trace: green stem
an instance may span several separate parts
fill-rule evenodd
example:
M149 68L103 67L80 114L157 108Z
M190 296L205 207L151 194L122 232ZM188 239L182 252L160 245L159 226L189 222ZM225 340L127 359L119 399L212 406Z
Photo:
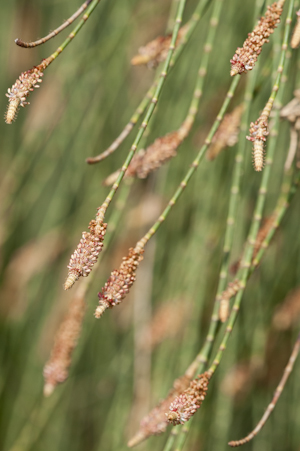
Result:
M143 238L137 243L136 247L141 247L142 249L149 240L157 231L162 223L164 222L172 208L174 206L186 187L188 183L198 167L200 162L204 155L211 142L211 141L221 122L232 98L239 81L239 78L235 77L232 82L228 92L218 115L205 141L205 144L201 148L196 158L191 165L191 166L183 180L181 182L175 193L169 202L167 206L153 226L149 230Z
M96 218L99 223L103 222L106 211L115 194L134 155L137 149L139 143L147 127L156 106L168 73L171 59L173 54L180 26L182 22L182 17L186 1L187 0L180 0L177 16L167 57L156 88L155 92L150 105L132 146L130 151L122 167L116 182L113 185L111 190L99 210Z
M266 167L263 174L252 222L241 264L241 267L238 273L238 277L240 288L235 300L226 329L223 339L218 352L209 370L213 375L220 362L229 337L232 330L239 310L242 297L249 275L251 269L253 252L262 217L263 210L265 203L268 184L276 146L276 142L277 132L272 134L267 152ZM291 0L289 6L286 22L282 48L279 65L277 70L278 74L269 100L267 104L272 100L273 105L280 83L281 77L283 70L287 73L287 65L284 66L287 47L290 30L291 19L293 8L294 0ZM279 117L279 113L277 110L274 128L278 129ZM282 99L282 90L280 96Z
M130 133L148 106L153 97L158 84L159 76L155 78L155 79L129 121L120 134L107 149L95 157L90 157L85 160L89 164L94 164L103 160L113 153L121 144ZM188 23L186 24L187 30L181 42L175 50L170 63L169 71L174 67L185 46L189 40L196 26L200 20L206 7L210 0L200 0L196 9Z
M101 0L93 0L80 21L70 34L68 36L63 43L59 46L55 52L51 55L42 63L46 64L46 67L58 57L74 38L86 22L100 1Z

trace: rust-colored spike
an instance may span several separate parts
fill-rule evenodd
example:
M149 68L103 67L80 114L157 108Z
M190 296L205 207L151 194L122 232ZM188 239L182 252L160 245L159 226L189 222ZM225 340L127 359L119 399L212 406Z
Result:
M242 48L237 48L236 53L230 61L231 65L231 76L234 76L238 74L246 73L250 70L252 70L262 49L262 46L269 41L269 37L280 22L280 18L282 13L284 0L278 1L269 6L265 15L260 20L258 24L251 33L248 34L248 37L245 41Z

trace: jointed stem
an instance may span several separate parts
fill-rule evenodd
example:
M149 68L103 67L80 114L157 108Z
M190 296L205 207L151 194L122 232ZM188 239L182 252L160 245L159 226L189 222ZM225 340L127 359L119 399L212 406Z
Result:
M74 38L86 22L98 4L101 0L93 0L87 10L78 24L74 29L68 36L61 46L58 47L56 51L45 60L42 62L46 64L46 66L47 66L58 57Z
M164 222L173 206L174 206L186 187L191 178L198 167L202 158L211 142L211 141L221 122L233 96L239 80L238 76L233 80L219 113L205 141L205 144L201 148L196 158L191 165L191 166L186 175L175 192L175 193L169 202L167 206L163 212L155 223L149 230L143 238L138 242L136 247L143 248L149 240L156 232L159 228L162 223Z
M134 142L122 167L117 180L113 185L111 190L102 205L97 214L97 220L100 222L104 220L104 215L119 186L130 163L136 151L138 145L142 137L152 115L157 103L170 67L170 62L174 51L179 29L182 22L182 17L186 1L187 0L180 0L176 21L173 32L168 54L153 97L150 105Z
M108 148L97 156L87 158L86 161L89 164L94 164L103 160L113 153L121 144L129 134L134 127L152 99L158 82L159 77L156 77L146 94L127 124L120 134ZM185 26L187 30L178 46L175 50L170 63L170 69L174 67L183 49L190 38L197 24L202 16L203 12L210 0L200 0L196 9L188 23Z
M80 15L88 6L91 2L93 0L86 0L80 8L69 18L60 26L46 36L45 37L33 42L27 42L23 41L20 39L16 39L15 42L18 46L25 48L32 48L37 46L43 44L52 38L56 36L62 31L74 22Z
M299 353L300 347L300 333L299 333L296 341L291 355L282 377L275 391L273 398L271 402L268 406L263 416L253 431L244 438L240 440L236 441L232 441L228 443L231 447L236 447L247 443L255 437L260 431L265 424L270 415L274 409L277 402L291 373L293 369L294 364Z
M240 269L237 276L240 285L240 289L236 297L224 336L218 352L209 370L213 374L220 362L224 350L225 350L228 339L233 327L239 310L242 297L249 275L251 267L254 248L258 231L260 226L267 190L276 144L274 136L272 136L269 144L266 162L266 167L262 177L261 185L259 191L259 195L257 200L252 222L249 233L245 250L243 256ZM285 29L283 42L280 60L278 68L278 74L275 85L273 88L271 97L275 95L279 88L278 84L280 81L284 66L285 58L293 8L294 0L291 0L289 6ZM278 126L279 114L277 111L275 128ZM285 66L285 71L288 69Z

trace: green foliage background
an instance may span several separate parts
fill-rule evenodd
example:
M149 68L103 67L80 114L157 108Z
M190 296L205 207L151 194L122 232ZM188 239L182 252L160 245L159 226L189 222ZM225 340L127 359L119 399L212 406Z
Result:
M73 294L63 292L69 257L108 190L100 184L104 178L121 166L134 137L134 131L114 155L96 166L85 165L85 159L104 150L122 130L152 81L155 74L144 67L131 67L130 60L139 47L166 30L171 2L164 0L102 0L82 31L46 72L41 88L30 96L31 105L20 111L17 122L10 126L0 123L1 142L0 241L1 246L0 371L0 449L13 451L82 450L102 451L127 449L127 440L137 429L140 418L167 393L174 379L181 375L200 349L207 331L218 279L236 146L228 149L212 163L204 159L184 194L146 251L138 286L123 304L96 321L93 316L98 292L111 272L157 217L151 213L150 206L159 214L188 169L216 116L230 84L229 61L253 27L254 2L250 0L225 0L198 116L190 137L181 145L177 158L145 181L135 180L109 247L105 252L87 296L87 309L81 338L75 353L69 379L48 399L43 399L43 367L49 356L55 332ZM240 314L221 365L211 383L207 400L196 416L185 447L190 450L224 450L229 440L243 437L253 428L271 399L296 337L296 329L278 333L271 325L275 309L300 282L298 193L295 198L261 266L251 278L244 297ZM73 13L79 2L52 0L5 1L1 6L1 110L5 111L5 92L21 72L37 64L61 43L61 36L33 50L19 49L13 42L16 37L30 40L45 35ZM209 24L210 6L168 79L143 145L178 127L187 113ZM244 449L257 451L300 450L300 391L298 362L277 407L260 435ZM176 301L190 305L191 314L179 335L165 340L146 361L141 356L141 331L151 315L162 303ZM245 161L231 263L239 259L252 216L261 176L252 170L251 146L248 142L248 154ZM268 98L272 87L272 60L278 57L279 36L283 29L283 22L263 52L250 118L255 121ZM265 212L267 216L274 208L282 180L282 169L289 144L288 124L281 123ZM237 362L245 362L256 358L261 363L259 375L250 379L240 397L232 397L224 388L224 378ZM297 50L292 52L288 82L285 88L285 104L291 99L298 80L299 54ZM163 449L164 436L151 438L136 449L144 450ZM190 18L198 1L188 0L183 22ZM232 104L237 105L242 99L245 82L243 78ZM115 199L106 218L108 223L119 202ZM138 371L139 366L150 362L149 372ZM35 243L38 250L34 255L28 243ZM151 194L151 200L145 213L143 206ZM27 252L22 261L18 257L24 248ZM118 197L127 188L122 183ZM145 388L139 391L140 377ZM139 301L144 306L139 313Z

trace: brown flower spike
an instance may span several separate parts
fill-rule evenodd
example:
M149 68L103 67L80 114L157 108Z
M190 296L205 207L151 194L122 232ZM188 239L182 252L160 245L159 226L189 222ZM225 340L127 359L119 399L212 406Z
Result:
M144 440L153 435L158 435L166 431L168 425L168 421L166 417L166 412L169 408L170 404L182 393L188 388L191 379L186 374L174 381L173 387L170 391L167 397L161 401L158 405L151 410L148 415L143 418L140 424L140 428L136 435L128 442L128 447L132 447L135 446Z
M268 7L266 14L260 20L258 24L252 32L248 34L248 37L244 43L242 48L237 48L236 53L230 61L231 63L231 70L230 75L234 76L238 74L247 73L247 71L252 70L262 49L262 46L269 41L269 37L280 22L280 19L283 9L284 0L274 3Z
M138 153L135 154L131 161L125 174L125 178L130 177L136 177L142 179L147 178L149 174L155 171L177 155L177 149L183 141L188 135L193 122L188 117L178 130L169 133L164 136L158 138L149 146L145 149L141 149ZM106 178L103 183L106 186L113 184L116 181L120 171L118 170Z
M133 57L131 61L131 65L141 65L146 64L150 68L154 68L158 66L158 64L162 62L166 59L172 39L172 35L170 34L166 36L160 36L153 40L144 46L138 49L139 54ZM177 46L187 31L186 27L181 27L179 31L178 36L176 42L176 46Z
M189 387L172 402L169 408L169 412L166 414L168 422L175 425L183 424L191 418L201 406L206 396L207 391L209 382L211 375L208 371L199 376L191 382Z
M9 100L9 105L5 117L5 122L10 125L16 118L17 113L20 106L24 107L29 104L26 100L30 93L34 88L38 88L40 83L42 82L43 72L50 63L50 59L45 59L40 65L36 66L29 70L21 73L21 74L12 87L8 89L8 91L6 94Z
M136 278L135 272L140 262L143 258L143 254L144 250L139 247L134 248L130 248L128 256L124 257L119 269L118 270L114 270L102 289L102 291L98 293L99 301L99 305L95 312L95 317L99 319L107 308L111 308L121 303L122 301L128 293Z
M45 396L50 396L57 385L63 382L67 379L71 362L72 354L77 344L77 341L81 331L82 321L84 316L85 308L84 295L81 291L81 287L80 287L71 303L68 311L60 326L55 338L55 342L51 354L50 358L44 368L44 380L45 378L44 393Z
M83 232L82 237L75 251L72 255L68 267L69 271L67 279L64 285L64 289L66 290L70 289L81 276L85 277L88 276L97 260L100 253L103 247L103 242L106 231L107 223L99 223L93 219L89 224L90 232Z

